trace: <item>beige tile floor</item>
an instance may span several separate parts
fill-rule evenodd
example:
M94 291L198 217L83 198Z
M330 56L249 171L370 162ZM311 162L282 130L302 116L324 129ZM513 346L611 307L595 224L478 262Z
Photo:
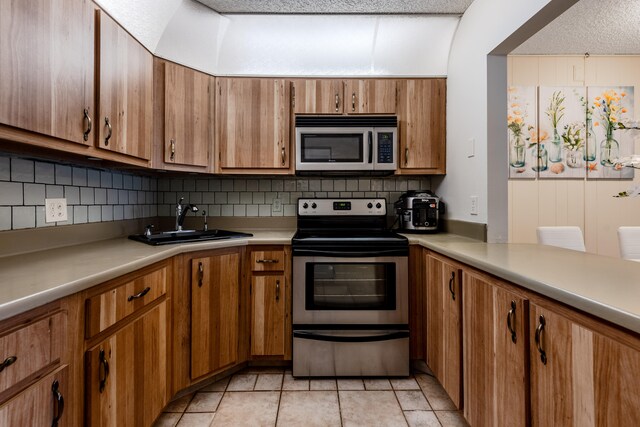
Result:
M289 370L269 368L248 368L230 377L204 387L197 392L171 402L157 421L156 426L200 427L217 426L345 426L408 426L447 427L468 426L461 414L457 411L440 385L432 376L422 373L417 373L406 379L311 379L294 379Z

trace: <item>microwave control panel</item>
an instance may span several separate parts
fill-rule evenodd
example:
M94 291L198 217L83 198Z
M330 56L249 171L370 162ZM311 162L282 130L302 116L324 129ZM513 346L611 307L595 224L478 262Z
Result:
M394 157L393 148L394 144L392 132L378 132L377 135L377 163L389 163L389 164L394 162L393 157Z

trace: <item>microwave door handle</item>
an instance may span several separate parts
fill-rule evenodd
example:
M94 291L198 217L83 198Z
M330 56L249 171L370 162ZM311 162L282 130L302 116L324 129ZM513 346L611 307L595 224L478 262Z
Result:
M368 134L368 163L370 163L370 165L373 161L373 131L369 131Z

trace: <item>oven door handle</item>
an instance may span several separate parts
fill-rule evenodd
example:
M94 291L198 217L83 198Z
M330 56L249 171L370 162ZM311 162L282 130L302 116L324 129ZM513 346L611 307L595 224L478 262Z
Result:
M330 335L306 331L294 331L293 334L294 338L306 339L319 341L340 342L348 342L352 343L361 342L373 342L397 339L409 338L409 331L396 331L378 335L351 336L337 335Z
M373 159L373 133L374 132L370 131L368 133L368 163L372 163Z
M312 256L335 257L356 257L363 258L370 257L393 256L407 256L409 251L405 248L400 249L378 250L362 251L364 250L348 251L344 250L338 251L307 249L293 249L293 256Z

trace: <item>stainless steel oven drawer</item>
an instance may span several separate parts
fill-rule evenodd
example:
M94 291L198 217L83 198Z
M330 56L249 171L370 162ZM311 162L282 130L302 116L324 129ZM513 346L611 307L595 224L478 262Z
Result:
M404 377L409 375L409 330L298 330L293 332L293 377L316 377L353 376L360 377L381 376Z

